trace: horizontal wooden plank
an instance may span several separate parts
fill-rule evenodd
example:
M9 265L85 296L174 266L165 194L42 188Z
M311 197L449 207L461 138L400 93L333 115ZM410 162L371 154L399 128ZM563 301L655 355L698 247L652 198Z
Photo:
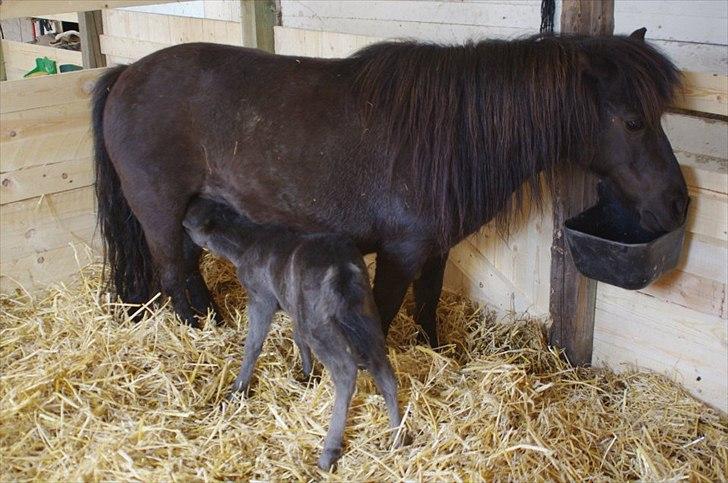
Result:
M682 70L709 73L714 73L724 75L728 70L728 58L726 55L726 46L722 45L666 40L660 40L648 39L648 42L656 47L662 52L667 55L676 66Z
M527 29L537 28L541 19L541 7L538 1L521 2L505 1L473 2L453 2L411 1L405 2L381 0L350 0L343 2L324 2L313 0L281 0L281 8L284 22L294 17L307 18L314 22L318 19L370 20L384 22L399 22L404 32L399 35L410 35L406 31L408 22L439 23L445 29L452 25L468 25L486 28L494 26Z
M308 30L293 22L287 22L285 27L275 27L276 52L287 55L300 55L318 57L346 57L358 49L387 37L386 33L377 33L377 29L363 28L354 35L347 33L338 33L316 30ZM684 71L686 86L683 94L675 105L680 108L715 114L728 115L728 78L724 75L708 74ZM317 28L326 30L325 25Z
M84 243L76 242L66 246L26 256L22 258L3 262L0 268L0 293L22 293L26 291L30 293L41 292L48 289L49 284L60 282L66 283L70 282L79 275L79 269L99 259L98 251Z
M607 365L616 369L623 368L627 365L636 365L665 373L675 378L697 396L724 411L728 411L728 324L718 316L708 315L637 292L624 290L604 284L598 284L593 363L597 365Z
M106 9L109 8L119 8L128 6L158 4L165 3L179 2L185 0L31 0L3 0L0 4L0 20L10 18L43 16L43 15Z
M90 124L90 107L88 101L78 101L72 103L9 113L0 115L0 174L26 168L90 157L92 150L92 140Z
M688 153L695 155L719 158L725 161L728 156L728 138L725 134L728 130L728 122L716 119L711 119L695 115L689 115L674 113L666 113L663 117L662 122L663 128L671 143L673 150Z
M96 224L94 192L93 187L84 187L72 190L8 204L0 205L0 218L2 225L0 232L0 249L2 253L2 263L9 262L37 253L65 246L70 242L80 242L89 243L94 232Z
M709 279L688 273L681 270L674 270L643 289L639 291L661 300L695 310L699 312L724 318L728 316L726 309L726 283Z
M682 271L721 283L728 281L728 241L686 232L683 251L677 268Z
M46 57L57 62L58 65L65 64L69 64L82 65L81 51L73 51L54 47L7 40L0 41L6 68L13 74L8 76L8 80L13 80L22 78L22 74L18 76L15 72L21 72L24 74L35 68L36 64L36 58L42 57Z
M709 74L686 71L683 71L685 79L685 86L683 92L683 96L677 99L676 107L689 110L728 116L728 76L715 74Z
M689 188L689 192L691 199L688 214L687 231L698 234L718 239L723 241L728 240L728 196L724 194L697 188Z
M724 194L728 193L728 160L692 154L678 151L675 154L686 182L689 187L702 189Z
M366 46L381 40L381 38L362 35L356 35L281 27L274 27L275 43L276 52L285 55L298 55L310 57L317 57L330 58L345 57Z
M349 34L360 36L373 36L381 38L414 38L427 41L449 43L457 43L475 39L488 38L510 38L538 33L538 23L534 24L532 28L519 28L500 26L482 27L484 26L454 24L446 25L430 22L409 22L404 25L401 21L368 19L325 18L307 17L284 17L282 23L284 27L311 30L319 29L328 32L333 32ZM406 24L407 34L402 30Z
M115 37L107 35L100 35L100 40L101 50L103 54L115 57L122 57L137 60L159 50L166 48L173 44L163 44L155 42L119 37Z
M728 3L722 1L704 0L675 0L663 2L629 0L631 1L617 1L614 8L615 30L617 34L627 34L639 28L646 27L648 39L680 40L696 43L728 45L728 32L725 27L728 23Z
M41 77L19 80L7 81L0 83L0 96L4 100L0 105L0 114L42 107L55 106L81 100L89 100L95 80L107 69L99 68Z
M50 193L57 193L94 184L94 175L92 157L75 159L3 173L0 177L0 204L5 204L36 197Z
M105 10L103 13L105 34L112 37L133 39L171 45L188 42L211 42L234 45L242 45L242 31L239 21L228 21L154 14L123 10Z

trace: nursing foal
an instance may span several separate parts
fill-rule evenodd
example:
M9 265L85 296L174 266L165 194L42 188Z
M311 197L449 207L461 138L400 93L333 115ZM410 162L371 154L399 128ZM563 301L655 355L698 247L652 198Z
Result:
M192 239L196 244L228 259L235 264L240 281L247 288L249 325L242 364L233 391L245 391L249 385L254 366L270 328L273 315L280 308L287 312L294 321L294 339L300 350L304 373L309 376L311 369L311 349L330 373L335 385L335 401L330 425L318 466L328 470L340 456L348 409L354 390L359 366L368 369L387 404L391 426L398 427L401 421L397 398L397 383L386 355L385 342L362 256L353 243L347 237L331 234L301 234L285 228L254 224L225 205L197 197L189 205L183 224Z

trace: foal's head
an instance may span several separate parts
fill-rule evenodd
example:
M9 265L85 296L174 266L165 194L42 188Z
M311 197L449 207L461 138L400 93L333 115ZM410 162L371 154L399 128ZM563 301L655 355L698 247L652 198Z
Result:
M193 199L188 206L183 225L195 244L203 248L220 252L222 241L227 239L227 234L234 233L236 225L240 224L238 215L227 206L217 202L198 197Z

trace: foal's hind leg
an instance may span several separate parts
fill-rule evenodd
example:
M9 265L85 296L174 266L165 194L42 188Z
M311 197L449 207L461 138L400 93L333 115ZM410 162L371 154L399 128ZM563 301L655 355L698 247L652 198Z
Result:
M381 351L377 350L378 354L372 354L372 359L367 368L373 377L376 385L378 389L384 398L388 411L391 429L398 428L401 423L401 415L397 398L397 382L391 366L388 361L384 351L384 347L381 347ZM393 440L394 446L398 447L404 442L404 438L401 434L400 437Z
M349 345L342 335L335 329L331 329L312 334L312 347L319 359L329 372L335 386L335 400L329 428L325 438L323 451L318 461L319 469L329 470L340 457L342 453L343 441L349 405L355 389L358 367L356 362L348 351Z
M312 362L311 351L308 345L302 337L297 326L297 321L293 331L293 338L295 343L298 348L301 357L302 363L302 370L304 377L308 379L310 377L312 370Z

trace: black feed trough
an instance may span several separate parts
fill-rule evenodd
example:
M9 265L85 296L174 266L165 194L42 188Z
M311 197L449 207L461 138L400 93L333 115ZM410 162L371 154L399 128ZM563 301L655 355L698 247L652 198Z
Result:
M654 234L646 231L640 227L637 216L624 208L600 184L598 203L580 214L566 221L564 230L566 240L576 267L584 276L626 289L635 290L644 288L663 274L676 267L682 247L685 229L685 223L679 228L671 232Z

